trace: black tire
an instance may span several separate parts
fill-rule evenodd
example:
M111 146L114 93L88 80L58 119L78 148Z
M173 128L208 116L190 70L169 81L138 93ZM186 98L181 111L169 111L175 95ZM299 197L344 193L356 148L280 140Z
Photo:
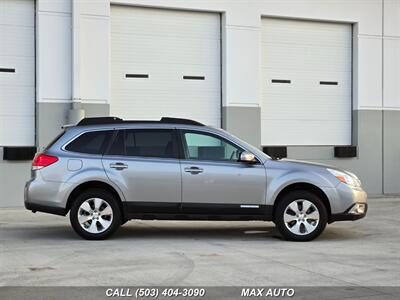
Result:
M113 194L105 190L97 188L93 188L85 191L78 195L75 200L72 204L69 216L72 227L77 234L86 239L91 240L102 240L107 238L113 234L121 225L121 214L120 207L117 201L118 201ZM93 200L88 199L98 198L104 201L101 207L109 205L111 209L111 214L108 216L97 216L97 219L102 218L102 219L95 223L96 228L101 228L98 230L105 230L97 233L92 233L84 229L81 225L78 219L78 213L82 215L80 208L83 203L88 200L92 208L94 203ZM104 218L108 222L111 221L111 224L107 225L109 227L103 227L100 221L104 221ZM88 222L84 223L86 227L86 225L90 226L93 220L89 220ZM83 212L86 214L86 211Z
M318 195L306 190L295 190L283 196L276 205L274 216L274 221L280 233L286 240L297 241L310 241L318 237L322 233L326 226L328 218L327 208ZM288 222L288 225L285 224L284 216L285 212L292 214L294 211L290 209L287 211L289 205L295 201L297 206L303 207L303 201L300 200L306 200L310 202L314 205L307 212L313 212L316 207L319 217L318 223L312 220L302 220L301 222L297 221ZM305 222L308 222L307 225L312 224L314 229L308 233L306 229ZM289 229L288 226L294 231L296 231L295 227L291 226L292 224L299 225L299 234L296 234Z

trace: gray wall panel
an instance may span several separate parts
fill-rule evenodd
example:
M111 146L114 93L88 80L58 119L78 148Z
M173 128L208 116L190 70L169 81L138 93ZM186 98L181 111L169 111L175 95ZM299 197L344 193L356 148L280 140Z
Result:
M356 136L353 143L358 146L358 154L356 158L334 158L334 146L294 147L288 147L288 157L295 159L304 159L323 163L343 168L353 172L358 175L361 180L366 191L372 194L380 194L383 192L382 181L382 111L372 110L353 111L353 118L356 123L353 130ZM398 173L400 176L400 169Z
M70 109L71 105L70 103L45 103L41 102L37 104L37 144L41 149L47 145L57 134L61 132L61 126L66 125L67 121L68 110Z
M90 103L92 104L82 104L82 108L84 109L85 113L85 117L102 117L109 116L110 114L110 105L108 104L94 104Z
M393 111L385 110L384 113L384 172L384 185L383 189L385 194L393 194L400 193L400 111Z
M31 162L29 161L14 162L6 161L2 160L3 156L3 148L0 147L0 191L1 195L0 200L0 207L19 207L23 206L23 199L24 187L25 183L30 177Z
M229 106L222 108L222 125L224 129L228 131L249 143L257 147L259 147L261 143L261 109L258 107L247 107Z

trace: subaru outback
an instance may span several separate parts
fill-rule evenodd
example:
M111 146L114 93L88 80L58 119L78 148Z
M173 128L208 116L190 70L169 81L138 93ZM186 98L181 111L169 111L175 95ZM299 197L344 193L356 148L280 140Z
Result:
M285 159L273 159L261 151L223 130L207 126L192 120L171 118L163 118L159 121L127 121L112 117L100 118L85 118L75 126L66 127L59 136L34 158L32 165L32 175L25 187L25 207L29 210L65 216L69 213L70 222L75 232L85 239L105 239L114 233L122 224L131 219L162 220L254 220L273 221L284 239L298 241L309 241L320 235L328 223L346 220L356 220L365 216L367 209L367 196L361 187L360 180L352 173L330 166Z

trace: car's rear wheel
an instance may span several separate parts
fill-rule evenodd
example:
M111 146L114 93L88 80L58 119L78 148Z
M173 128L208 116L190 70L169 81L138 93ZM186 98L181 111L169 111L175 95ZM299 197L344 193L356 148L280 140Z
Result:
M274 220L279 231L285 239L296 241L309 241L314 239L322 233L326 226L328 217L326 208L322 200L318 196L311 192L303 190L299 190L297 191L293 191L285 195L277 204L274 216Z
M94 240L98 240L107 238L115 232L121 226L121 212L118 203L113 194L101 189L88 189L78 196L73 203L70 212L70 221L73 228L77 234L86 239Z

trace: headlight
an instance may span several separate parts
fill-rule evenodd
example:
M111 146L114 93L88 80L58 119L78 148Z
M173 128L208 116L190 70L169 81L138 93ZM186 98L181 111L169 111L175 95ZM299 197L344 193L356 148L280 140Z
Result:
M355 187L360 187L361 183L358 179L358 178L354 176L354 177L344 172L332 169L327 168L328 171L333 175L340 181L350 186Z

